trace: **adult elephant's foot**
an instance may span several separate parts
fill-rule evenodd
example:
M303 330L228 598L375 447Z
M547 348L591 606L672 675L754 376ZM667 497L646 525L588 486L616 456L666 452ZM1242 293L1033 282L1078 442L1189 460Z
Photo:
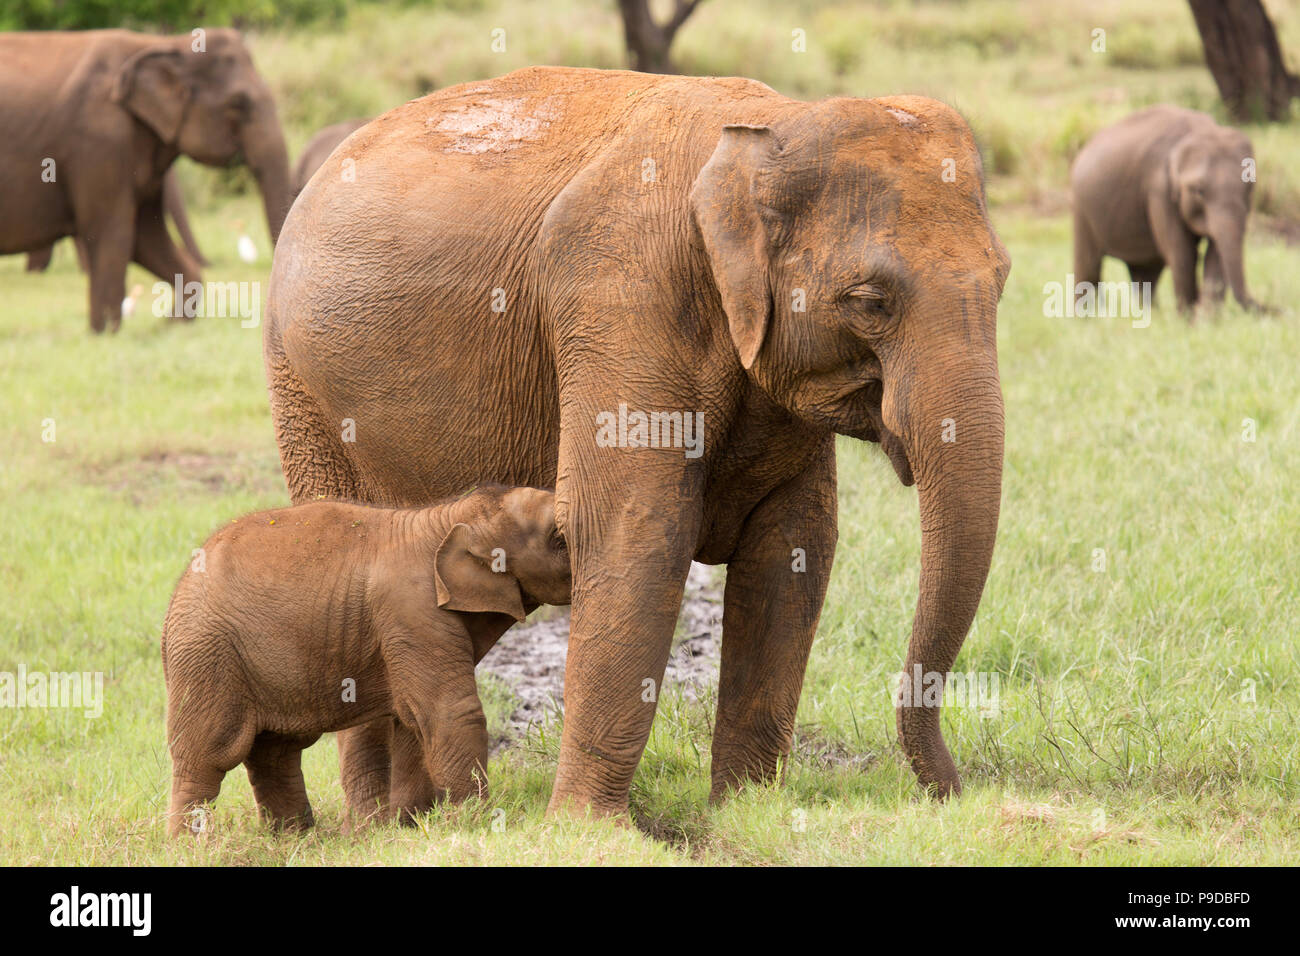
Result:
M587 818L626 818L629 810L630 787L641 753L641 746L633 752L617 753L577 740L578 732L570 729L571 710L566 703L565 728L555 783L547 813L552 816ZM647 703L652 717L654 704ZM639 727L635 731L640 738Z

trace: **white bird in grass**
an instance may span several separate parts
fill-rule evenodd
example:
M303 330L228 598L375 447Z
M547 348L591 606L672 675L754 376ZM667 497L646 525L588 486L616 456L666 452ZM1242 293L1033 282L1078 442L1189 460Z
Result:
M236 221L236 228L241 234L237 242L237 250L239 257L243 262L251 264L257 261L258 255L257 247L253 240L244 231L244 223L241 221Z
M121 318L129 318L134 314L137 302L143 292L143 285L137 284L132 287L128 296L123 299L121 305Z

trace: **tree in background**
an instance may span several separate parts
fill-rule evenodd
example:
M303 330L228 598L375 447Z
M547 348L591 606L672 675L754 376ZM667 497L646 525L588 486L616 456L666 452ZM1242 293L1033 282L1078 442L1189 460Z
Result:
M655 21L650 10L650 0L619 0L619 6L624 25L625 38L633 69L644 72L657 73L677 73L669 57L669 50L677 31L696 8L702 0L674 0L674 10L668 21L662 24Z
M1288 118L1290 100L1300 95L1300 77L1287 72L1274 28L1259 0L1188 0L1204 49L1206 62L1231 116L1240 122L1264 119L1282 121Z

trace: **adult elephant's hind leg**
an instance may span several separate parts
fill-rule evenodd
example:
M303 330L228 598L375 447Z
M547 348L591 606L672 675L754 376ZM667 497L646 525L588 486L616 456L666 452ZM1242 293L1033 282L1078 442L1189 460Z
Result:
M834 442L829 438L824 455L798 477L771 493L749 516L737 548L729 562L724 601L724 630L717 713L713 738L711 800L718 801L730 790L750 781L765 782L774 779L789 754L805 669L827 587L837 541Z
M176 283L178 276L182 287L192 281L201 282L202 278L198 264L182 249L176 246L166 228L163 218L161 199L155 199L141 205L137 219L133 260L169 284Z

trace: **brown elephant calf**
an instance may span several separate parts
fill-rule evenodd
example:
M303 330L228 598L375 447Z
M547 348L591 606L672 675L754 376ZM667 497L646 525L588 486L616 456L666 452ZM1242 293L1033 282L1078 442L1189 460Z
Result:
M322 735L391 715L416 735L438 796L453 800L486 793L487 731L474 677L474 666L508 628L540 603L569 604L571 586L569 552L555 525L553 493L536 489L487 486L454 500L419 509L393 510L325 500L246 516L217 531L199 551L175 590L163 627L162 654L168 697L168 740L174 768L168 822L170 834L204 829L204 804L216 798L224 775L244 762L261 813L277 826L307 827L314 822L301 771L301 751Z

